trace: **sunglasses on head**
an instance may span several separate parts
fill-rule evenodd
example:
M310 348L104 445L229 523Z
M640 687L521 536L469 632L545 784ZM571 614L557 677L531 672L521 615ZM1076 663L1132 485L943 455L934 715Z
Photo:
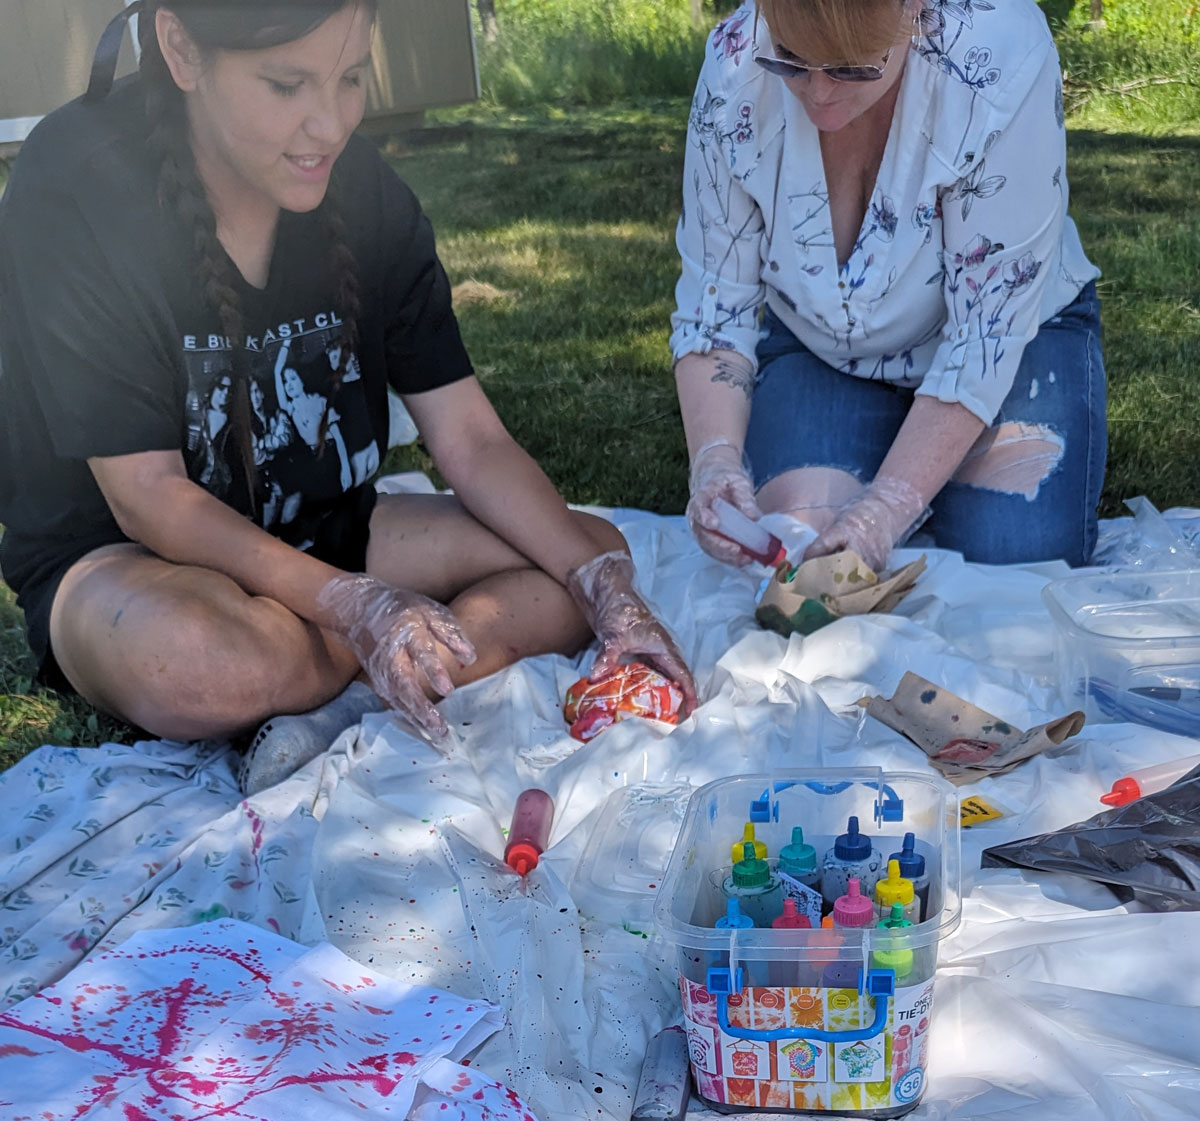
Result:
M790 61L767 55L758 54L754 55L754 61L770 73L785 79L802 77L814 72L821 72L834 81L843 82L867 82L881 80L892 53L890 47L878 65L848 65L814 66Z

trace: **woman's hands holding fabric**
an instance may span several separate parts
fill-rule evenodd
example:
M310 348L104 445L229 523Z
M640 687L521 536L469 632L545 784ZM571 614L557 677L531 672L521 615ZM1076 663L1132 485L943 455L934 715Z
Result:
M443 698L455 689L439 654L439 645L464 664L475 662L476 652L448 608L417 592L396 587L367 575L347 575L334 578L318 594L317 605L326 615L321 624L343 637L368 675L373 689L386 703L406 715L434 740L444 739L450 732L443 718L425 694L426 685Z
M673 639L633 588L634 566L629 553L614 551L602 554L572 570L567 577L567 589L592 628L601 645L601 651L592 668L590 680L597 681L615 669L626 654L653 667L677 684L683 695L682 719L698 705L695 683Z
M692 462L689 478L690 499L686 511L690 527L702 549L717 560L739 567L752 563L739 546L714 532L719 523L713 504L719 498L723 499L755 522L763 515L755 500L753 484L744 462L742 450L725 441L715 441L701 446Z
M924 498L911 484L895 476L880 476L851 500L841 507L832 525L817 537L804 553L803 560L832 554L850 549L877 573L884 570L893 547L921 521L927 504Z

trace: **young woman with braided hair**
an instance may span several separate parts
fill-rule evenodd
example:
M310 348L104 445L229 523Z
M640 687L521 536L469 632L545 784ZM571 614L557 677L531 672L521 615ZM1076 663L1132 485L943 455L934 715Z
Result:
M428 222L413 195L355 130L363 115L374 0L139 0L140 73L112 86L121 26L106 31L87 95L46 118L25 144L0 207L0 508L4 576L18 594L42 677L155 734L175 740L239 735L269 720L252 745L243 784L253 792L303 764L367 709L392 705L434 738L447 730L431 699L530 654L577 651L593 631L602 643L596 676L630 655L655 663L695 701L692 679L666 631L632 589L633 568L620 533L605 521L570 511L542 472L508 435L471 373ZM401 393L454 496L379 496L367 482L386 440L388 383Z

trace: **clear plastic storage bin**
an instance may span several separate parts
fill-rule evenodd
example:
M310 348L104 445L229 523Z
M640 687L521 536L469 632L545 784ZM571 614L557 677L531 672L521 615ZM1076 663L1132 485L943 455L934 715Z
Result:
M1043 589L1043 597L1056 627L1056 658L1062 696L1068 704L1081 706L1091 720L1135 721L1189 737L1200 735L1200 571L1168 571L1164 572L1089 573L1053 581Z
M927 1054L938 943L956 927L961 915L958 794L942 780L923 774L848 769L773 772L718 780L698 789L690 800L683 828L655 902L655 921L662 935L675 949L692 1070L698 1095L717 1111L822 1112L880 1118L898 1117L917 1106L927 1081ZM904 832L914 832L930 879L924 920L903 929L714 929L727 907L720 880L729 866L731 842L741 836L745 821L755 821L756 838L767 843L771 863L799 824L820 858L854 815L884 859L902 848Z
M632 933L645 935L652 925L655 893L662 879L682 825L693 787L686 783L658 783L644 782L619 788L608 797L581 856L573 884L573 893L586 913L625 927Z

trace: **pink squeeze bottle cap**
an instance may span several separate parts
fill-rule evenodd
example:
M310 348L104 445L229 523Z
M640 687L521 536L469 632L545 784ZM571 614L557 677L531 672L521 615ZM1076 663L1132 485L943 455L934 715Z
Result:
M872 901L860 893L860 882L858 878L850 878L848 882L847 893L834 902L832 915L835 927L863 927L875 925L875 911Z
M1122 806L1138 799L1142 796L1140 787L1136 780L1130 777L1124 777L1115 781L1110 792L1100 796L1100 800L1104 803L1111 806Z

